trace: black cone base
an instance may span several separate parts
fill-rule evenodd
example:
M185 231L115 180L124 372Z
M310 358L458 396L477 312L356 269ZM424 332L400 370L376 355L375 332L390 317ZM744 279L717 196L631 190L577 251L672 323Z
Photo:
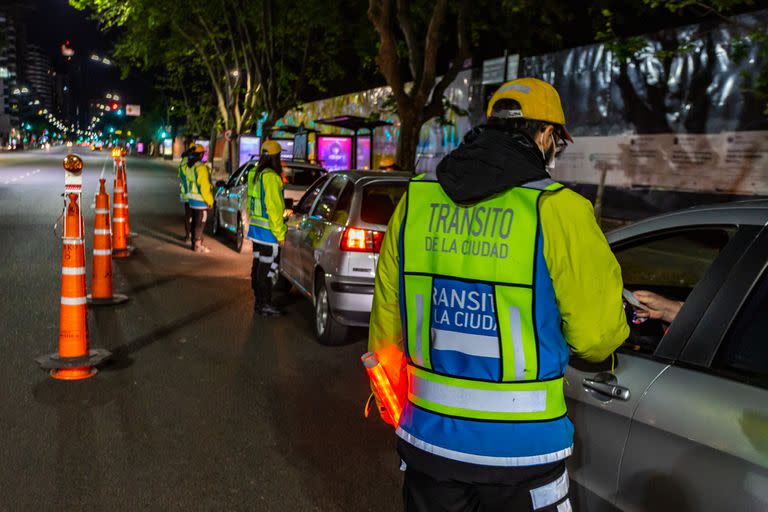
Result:
M93 298L90 293L87 296L87 304L90 306L110 306L122 304L129 300L128 296L121 294L115 294L110 298Z

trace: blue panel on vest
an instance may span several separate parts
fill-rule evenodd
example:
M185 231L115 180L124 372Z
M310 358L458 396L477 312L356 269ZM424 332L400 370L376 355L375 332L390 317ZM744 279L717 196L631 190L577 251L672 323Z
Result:
M203 202L205 201L200 201L192 199L188 201L190 208L197 209L207 209L208 207L207 203Z
M470 356L459 352L446 350L433 350L431 353L431 364L433 369L437 372L456 376L494 381L499 381L501 377L500 360L497 358L493 358Z
M489 380L500 380L500 355L497 324L493 299L493 287L487 284L466 282L435 277L433 284L431 330L431 365L435 371L450 375Z
M248 233L248 238L253 241L260 242L264 242L272 244L277 244L278 240L270 230L265 229L258 226L250 225Z
M459 452L492 457L528 457L554 453L571 447L573 443L573 425L567 416L552 421L540 422L520 422L514 423L465 420L438 415L416 407L408 403L401 417L400 427L413 436L432 445Z
M543 252L543 236L540 231L537 247L535 285L535 314L539 345L539 379L546 379L555 378L564 374L568 362L569 350L561 329L561 316L556 301L554 289Z
M433 284L432 311L432 328L461 333L497 337L497 326L493 296L493 287L487 284L466 282L441 278L435 278Z

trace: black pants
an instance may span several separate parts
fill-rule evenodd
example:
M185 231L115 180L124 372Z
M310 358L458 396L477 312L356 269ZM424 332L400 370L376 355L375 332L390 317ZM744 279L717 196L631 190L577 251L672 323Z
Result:
M196 247L195 246L195 242L198 241L202 242L203 238L203 233L207 216L207 209L201 209L191 208L192 214L191 228L192 230L192 248Z
M274 282L274 278L277 274L278 270L279 256L279 246L253 242L253 259L251 275L251 283L255 298L255 306L258 307L272 303L272 290Z
M414 470L406 469L403 488L404 508L406 512L572 512L567 489L567 475L564 462L521 468L519 478L502 483L469 483L452 480L440 480Z
M188 202L184 202L185 218L185 238L190 238L192 233L192 210L190 207Z

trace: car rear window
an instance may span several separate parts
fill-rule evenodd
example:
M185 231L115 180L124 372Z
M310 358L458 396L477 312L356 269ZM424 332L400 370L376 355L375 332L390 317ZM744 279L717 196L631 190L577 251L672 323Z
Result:
M284 169L284 174L289 185L307 187L311 185L324 174L321 168L307 168L286 166Z
M407 186L407 182L381 182L367 185L363 188L363 192L361 210L361 219L366 223L387 225L397 205L405 191Z

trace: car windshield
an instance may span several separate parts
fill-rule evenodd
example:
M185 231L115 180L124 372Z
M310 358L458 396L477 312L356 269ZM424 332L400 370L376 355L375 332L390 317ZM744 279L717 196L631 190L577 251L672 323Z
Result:
M407 182L379 182L370 184L364 187L363 191L361 211L361 219L365 222L373 224L387 225L400 199L406 190Z

